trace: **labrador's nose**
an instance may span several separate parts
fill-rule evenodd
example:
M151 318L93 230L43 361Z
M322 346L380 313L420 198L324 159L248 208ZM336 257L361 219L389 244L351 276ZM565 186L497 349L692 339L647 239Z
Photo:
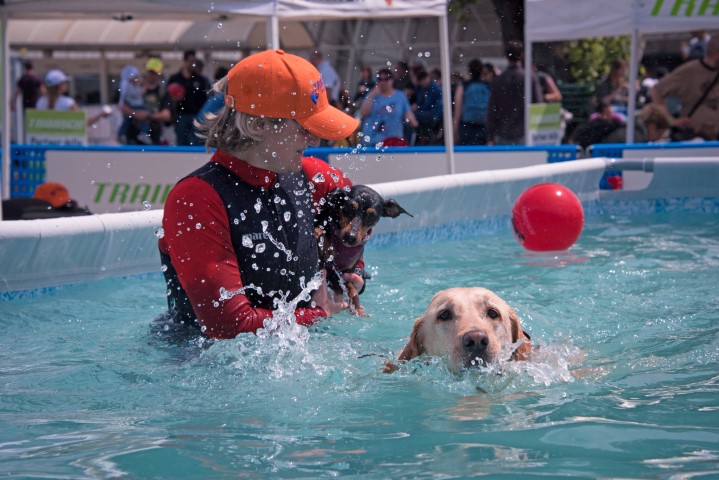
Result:
M465 333L462 337L462 346L466 352L470 353L473 356L481 356L486 350L489 344L489 339L487 333L481 330L473 330Z

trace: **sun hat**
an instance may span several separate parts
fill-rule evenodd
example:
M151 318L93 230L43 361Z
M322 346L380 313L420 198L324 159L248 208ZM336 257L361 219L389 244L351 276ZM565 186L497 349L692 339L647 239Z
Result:
M162 74L163 68L163 63L161 59L157 58L150 58L147 63L146 66L146 70L154 72L158 74L158 75Z
M62 183L48 182L39 185L36 189L33 196L37 199L43 200L51 204L55 208L59 208L71 202L72 200L66 187Z
M261 52L245 58L235 65L228 74L228 86L224 104L233 109L250 115L277 118L294 119L303 127L314 135L327 140L337 140L345 138L354 132L359 124L358 120L329 104L325 87L319 72L309 61L278 49Z
M49 87L56 86L69 81L70 77L66 76L65 73L58 69L54 69L47 72L45 78L45 85Z

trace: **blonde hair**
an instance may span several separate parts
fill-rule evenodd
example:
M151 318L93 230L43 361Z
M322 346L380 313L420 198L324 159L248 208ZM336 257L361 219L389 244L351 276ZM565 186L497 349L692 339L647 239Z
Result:
M218 113L206 113L203 119L194 121L197 136L205 140L205 146L208 151L213 148L229 152L241 152L253 145L262 141L265 138L252 128L252 123L256 120L261 118L275 125L280 125L287 120L261 117L251 115L237 111L224 105ZM211 94L225 96L228 82L227 75L213 84Z
M640 116L645 124L653 124L663 131L671 127L672 123L672 116L665 107L654 103L649 103L641 109Z

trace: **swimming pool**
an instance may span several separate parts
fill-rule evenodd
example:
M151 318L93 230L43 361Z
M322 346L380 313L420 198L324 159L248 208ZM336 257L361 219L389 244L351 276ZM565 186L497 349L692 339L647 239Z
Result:
M588 203L586 227L578 243L566 253L535 254L524 251L512 236L507 218L476 221L459 230L436 230L410 238L386 238L370 248L367 255L374 277L362 299L371 316L362 319L343 314L310 329L285 325L276 335L243 335L234 340L213 343L175 335L167 325L153 321L165 308L164 287L159 273L62 287L0 303L0 321L4 334L0 365L3 387L0 408L0 473L14 477L117 478L464 478L488 474L507 476L670 478L719 475L719 267L719 202L706 200L666 202L661 210L640 202ZM477 374L451 375L441 361L413 362L391 376L381 372L384 359L395 354L406 341L413 322L437 290L458 285L482 285L497 292L514 307L541 350L536 361L508 365L502 375Z

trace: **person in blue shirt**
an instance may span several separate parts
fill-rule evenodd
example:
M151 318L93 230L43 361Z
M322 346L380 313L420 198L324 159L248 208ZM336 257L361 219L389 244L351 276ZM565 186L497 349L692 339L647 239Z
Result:
M224 105L224 95L218 93L211 89L207 99L200 110L197 115L196 120L203 124L205 120L206 113L217 114ZM220 66L215 70L214 77L214 81L217 82L228 74L228 68Z
M416 102L413 107L415 115L418 121L416 145L438 145L443 143L442 136L442 125L443 115L442 92L440 86L428 73L424 68L419 68L415 70L416 82L416 86L415 90Z
M375 146L380 143L391 146L409 145L410 139L405 138L404 129L404 123L408 124L413 128L417 127L418 123L405 94L393 87L393 76L390 69L385 68L378 71L377 76L377 84L365 97L359 109L359 114L363 120L361 142L366 145Z

